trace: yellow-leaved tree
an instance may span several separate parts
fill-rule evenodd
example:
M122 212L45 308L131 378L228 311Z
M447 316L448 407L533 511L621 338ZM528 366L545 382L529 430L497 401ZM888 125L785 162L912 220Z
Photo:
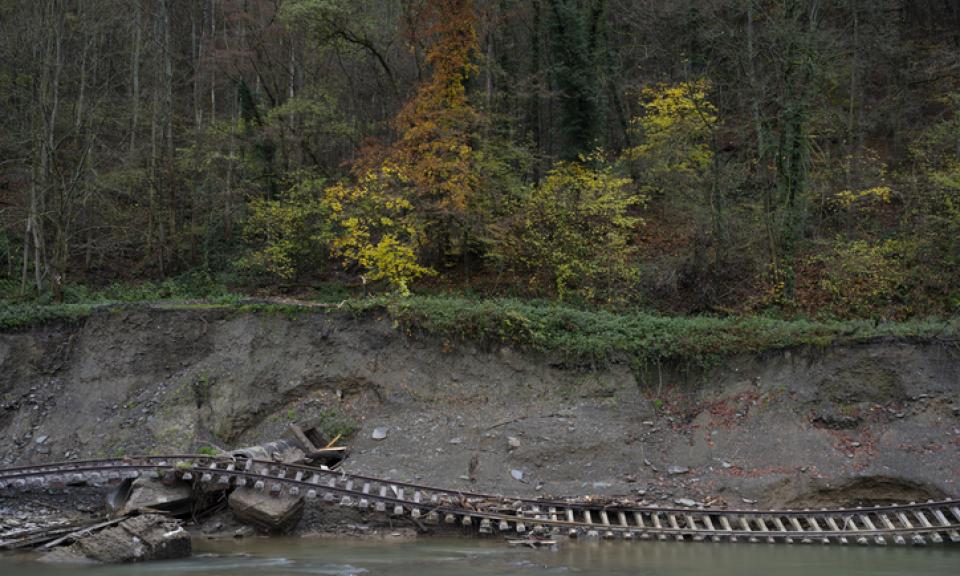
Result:
M704 79L668 85L662 84L644 89L641 94L642 114L632 120L633 128L640 140L640 144L626 150L623 157L634 163L638 181L643 192L652 197L664 197L668 199L699 199L698 195L707 185L707 178L713 159L712 137L718 121L717 110L708 98L709 83Z
M637 279L633 236L643 221L631 213L631 208L644 202L644 198L628 190L630 179L616 175L613 168L598 152L574 162L557 162L539 185L531 191L523 211L523 217L510 250L513 265L530 276L531 287L536 291L567 299L573 296L587 300L612 302L626 300Z

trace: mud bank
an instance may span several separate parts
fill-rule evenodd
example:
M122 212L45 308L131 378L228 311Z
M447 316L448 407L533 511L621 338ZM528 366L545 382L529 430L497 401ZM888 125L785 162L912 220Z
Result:
M781 507L870 504L960 495L960 354L942 345L891 342L731 357L707 371L677 366L631 366L626 363L590 370L571 370L548 358L506 347L489 350L427 336L412 338L397 331L389 318L313 312L292 316L240 313L221 310L167 310L137 308L104 310L78 322L0 333L0 463L8 464L139 453L190 452L205 446L232 447L278 438L289 421L318 420L348 436L351 454L344 468L371 475L480 492L526 495L633 495L653 503L686 499L714 505ZM375 428L386 428L384 440L371 437Z

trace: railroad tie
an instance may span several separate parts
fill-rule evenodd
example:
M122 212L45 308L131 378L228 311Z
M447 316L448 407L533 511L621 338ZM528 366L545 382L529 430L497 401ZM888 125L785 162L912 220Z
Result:
M684 536L680 531L680 527L676 518L674 514L668 514L667 517L671 528L676 531L675 533L675 537L677 541L684 541Z
M734 543L738 541L738 539L731 525L727 516L719 516L719 520L722 530L726 532L729 538L730 542Z
M371 486L369 482L364 482L361 491L364 497L360 498L357 505L361 509L367 509L369 506L369 502L368 495L370 494Z
M707 530L711 532L716 532L711 516L709 514L705 514L702 518L702 520ZM711 535L711 540L714 542L721 542L721 537L715 533Z
M481 520L479 527L479 534L493 534L493 529L491 519L485 518Z
M612 525L611 524L606 510L601 510L600 515L602 524L607 528L603 535L604 539L613 539L614 535L613 531L608 528Z
M352 497L349 495L343 495L340 502L340 506L352 506L354 502ZM354 483L352 479L349 479L346 484L345 489L352 492Z
M628 539L633 539L634 533L630 528L625 512L621 511L617 511L619 524L623 529L622 534L623 538Z
M685 522L688 530L692 532L694 541L703 541L705 537L701 534L696 534L699 530L697 526L694 518L692 514L686 514L685 517Z
M757 517L756 522L759 527L761 532L769 532L769 529L765 522L764 517ZM766 542L771 544L775 543L775 539L771 536L766 536Z
M404 499L404 488L399 488L395 485L391 485L391 488L395 494L398 500L403 501ZM394 505L393 515L398 516L402 516L404 513L404 508L402 504L398 503Z
M386 505L385 500L387 496L387 491L388 489L386 485L381 485L379 489L379 498L375 503L374 507L375 511L383 513L386 512Z
M844 517L844 530L848 530L855 533L861 532L852 514ZM856 536L856 542L861 545L865 545L870 544L866 537L861 534L861 535Z
M878 530L870 518L867 514L861 514L859 517L862 523L866 526L868 530L875 532ZM875 535L874 540L877 544L882 545L886 545L886 541L882 535Z
M593 528L594 523L593 522L591 513L589 509L585 509L583 512L585 522L589 527L586 535L590 538L594 538L599 537L599 532Z
M565 512L566 517L566 521L571 524L575 522L575 515L573 509L567 508ZM574 528L570 528L568 531L568 537L574 538L578 536L578 531Z
M955 506L951 506L953 507L950 507L950 511L957 521L958 522L960 522L960 507Z
M780 517L773 517L772 521L777 530L782 533L788 533L788 531L784 525ZM793 538L789 536L785 536L783 541L790 545L794 542Z
M752 530L746 517L747 516L739 516L739 523L744 532L752 533ZM748 537L748 541L752 543L758 543L758 538L752 535Z
M788 518L795 531L804 534L803 528L799 520L796 516L791 516ZM801 543L806 544L812 544L812 539L805 537L801 538Z
M421 516L421 512L418 506L414 506L411 510L411 518L415 519L419 519ZM416 505L420 505L422 498L422 493L417 489L414 493L413 502Z
M915 517L919 520L921 525L925 528L934 528L931 522L927 519L922 510L917 509L913 511ZM943 539L937 531L933 531L929 533L930 539L935 543L939 544L943 542Z
M941 524L942 526L949 527L950 523L941 509L937 508L932 509L932 513ZM960 542L960 533L956 530L951 530L946 533L953 543Z
M663 527L659 516L659 512L653 511L651 514L651 519L655 528L657 532L657 539L663 541L667 540L667 536L663 532Z
M816 516L808 516L807 520L810 526L814 532L821 532L823 531L818 522ZM830 541L828 537L824 537L820 539L823 544L830 544Z
M879 514L878 516L880 520L886 529L891 531L896 529L894 524L886 514ZM898 545L905 545L906 543L905 539L901 535L895 534L893 538L894 543Z
M541 511L538 506L532 506L531 511L535 520L542 520L546 518L540 513ZM535 534L542 534L546 531L543 525L538 523L534 525L533 532Z

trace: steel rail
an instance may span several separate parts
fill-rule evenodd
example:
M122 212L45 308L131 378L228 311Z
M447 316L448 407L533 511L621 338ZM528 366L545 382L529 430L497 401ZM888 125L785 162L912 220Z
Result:
M251 486L280 496L285 486L288 494L298 496L305 487L307 498L314 499L322 492L324 501L333 502L340 496L340 504L368 509L371 504L381 513L391 504L396 517L406 514L432 522L460 523L470 526L479 519L481 532L492 532L494 521L501 531L525 532L527 522L538 532L568 530L569 536L594 535L668 539L666 537L739 541L814 541L847 543L849 538L865 544L871 539L882 545L890 535L895 543L905 544L908 537L914 544L926 544L925 536L937 543L944 541L942 533L953 541L960 541L960 500L833 510L724 510L718 509L641 507L504 498L500 496L465 493L283 463L199 455L176 455L80 461L0 469L0 489L11 488L62 487L74 483L114 483L147 473L203 483L218 483L227 487ZM404 497L406 489L414 489L410 499Z

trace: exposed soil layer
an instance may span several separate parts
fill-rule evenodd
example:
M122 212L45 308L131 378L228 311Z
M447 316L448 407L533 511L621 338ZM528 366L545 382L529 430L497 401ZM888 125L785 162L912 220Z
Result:
M912 500L960 495L960 356L947 346L896 342L732 357L706 372L675 366L631 367L625 363L588 371L560 367L555 360L505 347L488 351L469 344L399 334L388 318L362 318L317 312L292 316L238 313L221 310L168 310L136 308L104 310L77 324L51 324L25 331L0 333L0 461L4 464L140 453L187 452L204 446L235 447L277 438L289 422L315 420L355 425L347 470L464 490L523 495L632 494L653 503L683 498L730 507L821 506ZM371 431L383 427L387 438L374 441Z

